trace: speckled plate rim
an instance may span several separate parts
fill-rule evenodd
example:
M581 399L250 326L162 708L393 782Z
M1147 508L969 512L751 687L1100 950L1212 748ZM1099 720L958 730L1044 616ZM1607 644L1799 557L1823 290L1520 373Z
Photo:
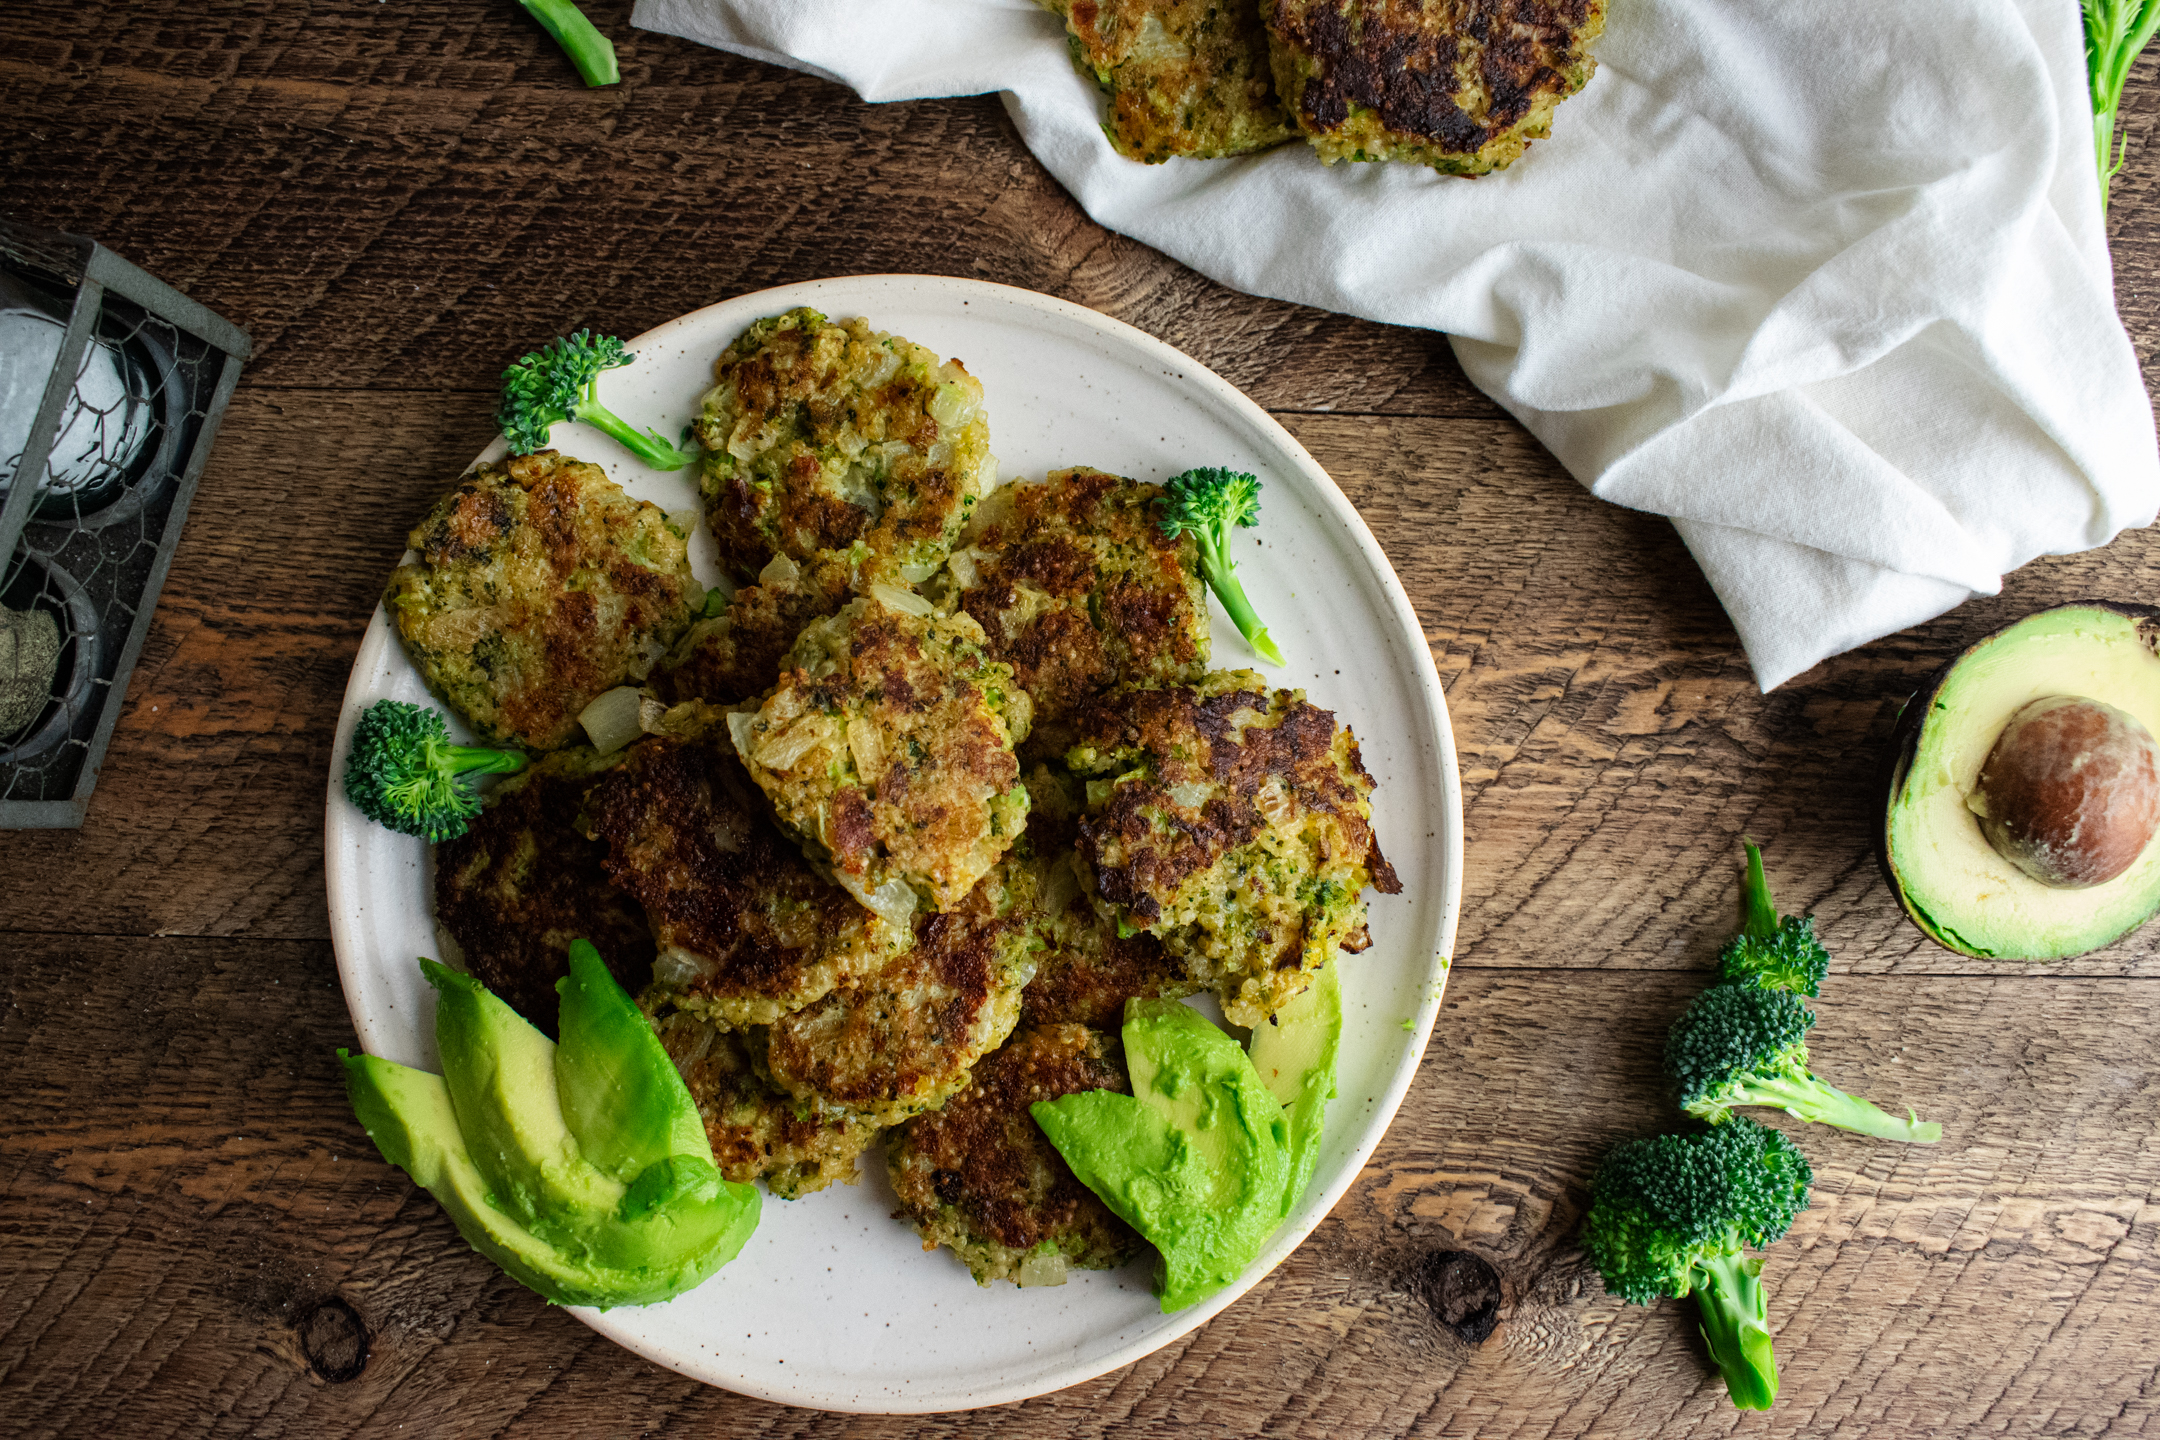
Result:
M711 354L753 319L802 305L878 320L880 299L948 308L956 320L971 307L1069 335L1077 330L1134 362L1174 398L1216 409L1248 430L1252 440L1274 462L1271 485L1295 477L1295 488L1349 543L1383 604L1411 691L1410 730L1428 750L1429 783L1383 796L1386 814L1408 802L1430 828L1423 872L1403 875L1406 888L1438 882L1438 907L1424 907L1424 943L1411 951L1429 956L1414 1014L1401 1019L1402 1040L1383 1084L1360 1098L1347 1095L1330 1107L1330 1130L1342 1126L1354 1097L1366 1104L1347 1153L1324 1154L1313 1187L1248 1272L1209 1300L1142 1326L1126 1342L1042 1365L1025 1374L984 1374L965 1383L871 1392L801 1382L777 1366L726 1364L727 1350L699 1348L637 1320L667 1307L600 1312L572 1306L577 1318L629 1350L688 1377L757 1398L804 1407L855 1413L935 1413L998 1405L1056 1391L1133 1363L1190 1333L1245 1294L1296 1249L1354 1182L1409 1090L1441 1005L1459 913L1463 850L1459 772L1445 698L1413 608L1389 561L1348 499L1297 441L1251 399L1191 357L1136 328L1067 301L989 282L931 276L869 275L799 283L736 297L668 321L629 342L638 353L699 343ZM343 796L340 780L357 712L383 692L379 674L404 662L386 617L378 606L357 656L334 740L325 825L326 876L333 946L354 1026L367 1051L414 1053L412 1016L370 1001L381 984L363 944L362 921L370 900L356 856L367 841L366 822ZM1288 646L1281 608L1256 586L1256 603ZM1249 663L1225 644L1218 614L1216 664ZM415 872L425 872L425 849L413 840ZM998 394L987 395L996 447ZM499 438L479 459L502 454ZM600 454L604 440L580 451Z

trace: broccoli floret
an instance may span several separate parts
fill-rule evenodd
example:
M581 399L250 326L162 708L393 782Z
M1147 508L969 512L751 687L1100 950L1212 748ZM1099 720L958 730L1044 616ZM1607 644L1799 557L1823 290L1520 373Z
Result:
M1610 1291L1631 1303L1650 1305L1658 1296L1696 1296L1704 1338L1737 1409L1767 1410L1776 1397L1779 1383L1767 1323L1760 1257L1747 1256L1743 1247L1765 1247L1781 1237L1808 1203L1812 1168L1787 1136L1741 1117L1706 1132L1635 1139L1615 1147L1595 1174L1583 1230L1584 1245Z
M594 426L614 438L654 468L673 471L691 463L696 454L669 442L656 431L635 429L606 408L597 398L597 379L603 371L627 365L635 358L619 338L581 331L521 357L503 373L503 397L497 420L513 454L526 455L547 448L552 425L571 418Z
M1720 983L1786 990L1811 997L1818 996L1829 967L1829 954L1815 937L1812 916L1778 918L1765 878L1758 846L1744 841L1749 866L1742 899L1747 918L1739 935L1725 946L1719 957Z
M1729 1120L1736 1105L1778 1108L1800 1119L1907 1143L1935 1143L1943 1133L1938 1123L1897 1119L1865 1100L1839 1090L1809 1072L1805 1036L1817 1017L1790 991L1720 984L1705 991L1673 1025L1665 1052L1666 1069L1678 1086L1680 1103L1692 1115L1715 1124Z
M382 699L363 712L356 724L345 776L346 795L368 818L395 831L438 842L464 835L468 821L482 809L472 783L482 774L518 772L526 762L521 752L452 745L443 713L419 705Z
M620 77L616 54L611 42L599 32L571 0L521 0L522 5L547 31L569 58L588 88L617 83Z
M1212 467L1191 469L1168 480L1160 524L1164 532L1173 538L1188 532L1195 537L1203 575L1237 628L1262 658L1277 666L1286 662L1259 619L1236 576L1229 552L1231 528L1257 525L1260 481L1253 474Z

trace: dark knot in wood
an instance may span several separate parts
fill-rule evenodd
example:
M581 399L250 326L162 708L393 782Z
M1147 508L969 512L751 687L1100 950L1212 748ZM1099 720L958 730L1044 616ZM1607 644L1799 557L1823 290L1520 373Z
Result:
M344 1299L332 1296L315 1306L298 1319L295 1327L303 1354L314 1373L330 1384L343 1384L358 1378L366 1367L370 1349L368 1329L355 1309Z
M1499 1274L1488 1261L1467 1251L1433 1251L1412 1262L1405 1277L1404 1288L1428 1306L1437 1321L1470 1346L1482 1345L1497 1327L1503 1296Z

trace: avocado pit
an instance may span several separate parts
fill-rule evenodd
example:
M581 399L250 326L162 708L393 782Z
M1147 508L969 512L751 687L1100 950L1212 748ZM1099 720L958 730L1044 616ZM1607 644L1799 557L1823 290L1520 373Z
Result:
M2056 695L2035 700L2015 713L1990 751L1968 804L1994 851L2039 883L2058 889L2085 889L2116 879L2134 864L2160 827L2160 752L2150 731L2132 715L2112 705L2085 697Z

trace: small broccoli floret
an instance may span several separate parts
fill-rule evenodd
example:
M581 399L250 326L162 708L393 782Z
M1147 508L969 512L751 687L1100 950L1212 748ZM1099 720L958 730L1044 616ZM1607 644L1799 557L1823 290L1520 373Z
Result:
M620 77L616 53L610 41L598 31L571 0L521 0L521 4L547 31L569 58L588 88L617 83Z
M1190 532L1195 538L1203 575L1233 622L1259 655L1273 665L1282 665L1285 660L1259 619L1234 573L1235 566L1229 555L1231 528L1257 525L1260 481L1253 474L1212 467L1187 470L1167 481L1161 528L1171 537Z
M1781 1237L1808 1203L1812 1167L1787 1137L1743 1117L1706 1132L1624 1141L1605 1158L1591 1184L1591 1204L1583 1227L1583 1243L1610 1291L1631 1303L1650 1305L1658 1296L1696 1297L1704 1339L1738 1409L1768 1410L1779 1385L1760 1278L1761 1259L1744 1254L1744 1247L1765 1247Z
M363 712L356 725L345 775L346 795L368 818L395 831L438 842L461 836L482 805L472 783L482 774L518 772L527 762L520 752L452 745L443 713L419 705L382 699Z
M1665 1054L1666 1069L1677 1084L1682 1108L1713 1125L1729 1120L1736 1106L1778 1108L1800 1119L1907 1143L1935 1143L1943 1133L1938 1123L1901 1120L1821 1080L1809 1071L1805 1035L1817 1018L1789 991L1719 984L1704 992L1672 1026Z
M592 425L613 437L655 469L681 469L695 458L694 451L678 447L653 430L639 431L608 410L597 398L597 379L603 371L627 365L635 358L619 338L580 331L523 356L504 372L503 401L496 417L513 454L525 455L547 448L551 426L568 418Z
M1765 879L1759 847L1744 841L1749 866L1742 897L1747 918L1739 935L1725 946L1719 957L1720 983L1759 986L1815 997L1827 975L1830 956L1814 935L1813 917L1778 917Z

